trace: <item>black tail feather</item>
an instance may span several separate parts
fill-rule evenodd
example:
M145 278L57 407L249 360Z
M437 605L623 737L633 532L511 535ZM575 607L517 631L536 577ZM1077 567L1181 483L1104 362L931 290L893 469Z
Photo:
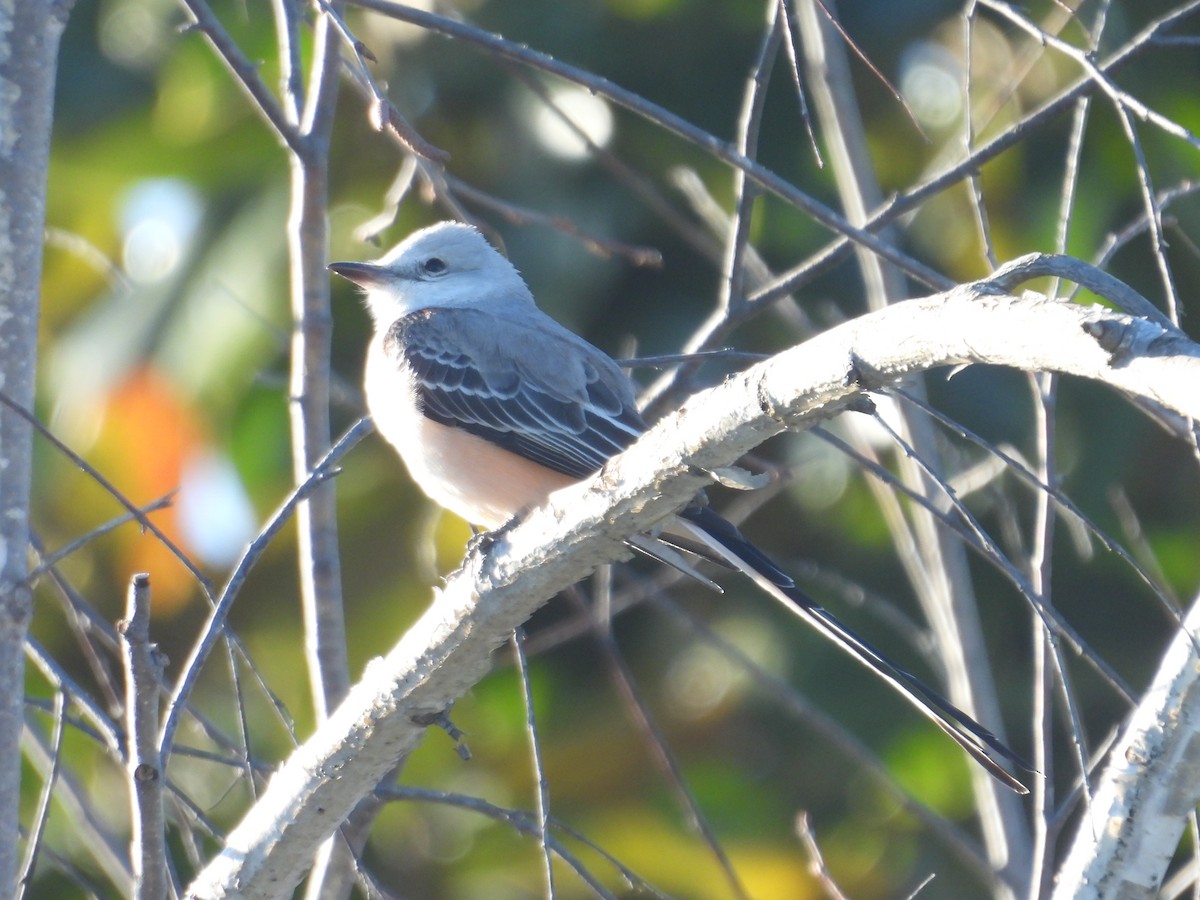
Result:
M1001 759L1030 772L1032 768L987 729L872 646L797 588L792 579L744 537L737 528L706 507L692 507L678 515L693 536L727 559L769 593L889 683L940 728L1001 783L1020 794L1027 794L1029 789L1000 763Z

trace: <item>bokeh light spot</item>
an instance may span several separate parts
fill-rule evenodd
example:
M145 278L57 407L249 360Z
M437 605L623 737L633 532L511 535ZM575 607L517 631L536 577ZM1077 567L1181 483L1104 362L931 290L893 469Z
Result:
M530 107L530 126L539 143L552 155L568 161L581 161L589 156L589 147L580 132L595 145L603 148L611 141L614 130L614 118L609 105L603 100L576 86L560 85L549 89L550 99L557 111L538 101L536 106ZM575 127L564 120L564 115Z
M126 194L122 201L119 215L122 235L122 258L125 271L130 279L141 284L153 284L170 276L178 267L199 225L202 214L202 203L198 192L188 183L179 179L150 179L136 183Z

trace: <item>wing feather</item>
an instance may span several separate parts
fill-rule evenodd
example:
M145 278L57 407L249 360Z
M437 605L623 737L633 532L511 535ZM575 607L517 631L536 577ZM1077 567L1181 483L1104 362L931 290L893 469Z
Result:
M520 321L496 316L478 309L430 308L403 317L390 327L383 349L396 364L408 368L424 415L441 424L458 427L554 470L579 478L599 470L608 458L629 446L647 428L636 408L629 380L607 356L545 316Z

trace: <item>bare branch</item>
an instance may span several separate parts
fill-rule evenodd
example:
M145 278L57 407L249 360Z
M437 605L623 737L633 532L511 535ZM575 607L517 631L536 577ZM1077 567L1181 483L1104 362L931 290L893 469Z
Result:
M53 703L53 714L54 728L48 751L50 762L49 771L44 779L42 790L39 797L34 827L28 836L25 859L22 865L19 881L18 900L24 896L33 876L36 866L39 853L42 848L42 841L49 815L51 799L58 782L62 759L62 742L63 738L66 700L63 691L55 691Z
M333 22L339 34L353 55L355 66L347 66L346 71L358 87L369 96L368 116L375 130L391 135L407 152L439 165L445 165L449 160L449 154L423 138L399 111L376 82L366 62L376 60L367 46L353 36L337 8L325 0L317 0L317 4L325 15Z
M356 4L479 47L503 59L524 64L560 76L603 96L694 144L719 159L744 171L750 180L798 208L828 228L872 250L921 282L936 288L946 288L950 284L946 277L866 230L854 227L839 214L776 174L738 152L735 147L673 113L606 79L524 46L466 24L387 0L356 0Z
M371 421L364 418L355 423L339 440L306 479L288 495L246 549L214 604L204 629L194 645L169 702L162 727L158 746L165 757L172 751L175 733L200 670L222 632L232 605L247 577L279 530L291 519L297 505L318 485L336 473L335 463L373 428Z
M165 778L157 741L160 687L164 663L150 639L150 577L144 573L133 576L128 593L126 616L118 628L122 645L126 691L125 700L127 752L126 769L130 794L132 829L130 841L136 897L151 900L173 896L174 892L167 876L166 838L163 793Z
M194 578L208 598L212 599L212 582L176 543L169 538L150 518L106 477L58 438L26 408L4 391L0 389L0 405L27 422L60 453L85 472L107 493L122 506L139 525L160 541Z
M939 527L934 510L920 502L903 513L885 518L934 637L952 702L988 722L1001 722L999 699L988 655L964 543L956 539L952 530ZM874 166L845 51L845 34L819 0L797 0L797 10L814 99L842 204L850 221L861 226L884 196ZM1018 801L979 770L971 771L979 825L990 858L1011 886L997 889L998 897L1006 897L1018 890L1029 853L1027 822ZM935 499L943 481L940 474L945 468L931 421L910 406L899 407L902 434L894 435L899 444L910 443L912 451L896 454L896 464L906 490L919 497ZM854 253L865 284L868 309L878 309L906 297L907 285L898 268L860 246ZM908 390L923 398L925 390L923 379L912 378ZM887 227L880 236L895 242L897 228ZM876 490L874 495L898 514L895 504Z
M205 897L226 897L235 889L264 897L283 896L301 876L313 850L421 737L426 725L487 672L491 653L547 598L572 584L600 564L624 556L623 536L648 528L689 501L704 479L694 473L726 465L771 435L827 417L858 394L922 368L976 362L1032 369L1049 368L1094 379L1154 399L1185 415L1200 416L1200 347L1145 321L1029 295L1019 299L998 293L984 282L928 298L900 303L830 330L693 398L588 482L563 489L519 525L493 538L488 553L473 552L446 584L422 618L385 657L372 663L346 700L277 773L262 796L189 890ZM1117 358L1090 335L1119 336Z
M245 56L204 0L180 0L190 14L193 29L201 32L233 76L233 81L240 87L282 144L288 147L294 152L301 152L303 145L296 127L285 113L283 108L255 67Z
M536 812L535 831L542 851L546 896L549 900L555 896L555 885L548 831L550 819L549 806L549 789L541 757L540 744L536 721L534 699L527 658L524 650L525 636L523 628L518 628L513 633L511 640L514 658L519 675L526 718L526 730L529 738L531 762L536 784L535 808Z
M72 823L72 829L98 868L115 888L114 895L124 898L132 898L132 874L129 867L127 844L118 844L114 836L109 833L107 823L102 820L86 789L70 771L59 772L55 787L55 802ZM44 780L50 778L54 765L53 752L32 729L26 729L22 735L21 746L22 754Z
M1091 77L1084 77L963 158L921 184L892 199L871 213L864 226L867 230L876 231L919 207L927 200L961 181L986 163L1029 137L1031 133L1056 120L1065 113L1081 98L1090 95L1099 89ZM748 299L755 303L769 303L793 291L834 266L853 250L849 235L833 241L804 261L754 292ZM1200 10L1200 0L1190 0L1153 21L1096 67L1102 72L1111 73L1155 45L1162 36Z
M1085 812L1071 848L1058 873L1053 897L1059 900L1156 896L1189 817L1200 796L1200 742L1197 738L1200 719L1187 713L1200 703L1200 654L1196 640L1200 634L1200 601L1196 601L1187 616L1186 628L1175 635L1147 692L1112 752L1095 788L1095 800Z
M828 870L806 811L801 811L796 817L795 824L796 832L807 852L809 857L809 870L830 900L847 900L846 896L837 885Z

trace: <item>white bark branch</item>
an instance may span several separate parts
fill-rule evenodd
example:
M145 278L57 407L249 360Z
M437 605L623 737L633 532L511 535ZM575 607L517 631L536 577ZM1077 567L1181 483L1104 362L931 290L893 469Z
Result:
M1200 348L1176 331L1102 309L1048 301L1035 294L1016 299L984 283L893 306L846 323L697 395L589 481L563 489L516 527L498 537L487 553L472 553L435 596L431 607L384 658L374 661L340 707L280 768L264 793L189 889L189 897L289 897L317 846L421 738L428 723L487 673L491 652L551 596L588 575L596 566L625 556L622 537L649 528L684 505L707 480L704 471L726 465L784 428L798 429L834 413L862 390L881 387L908 373L953 364L983 363L1038 370L1048 369L1094 379L1200 420Z
M127 596L126 618L118 624L125 678L126 770L130 799L131 832L130 847L135 896L138 900L171 897L167 870L166 828L164 806L164 781L157 738L163 662L150 638L151 601L149 574L133 575Z
M1200 599L1192 607L1163 658L1155 678L1111 753L1094 791L1093 803L1080 822L1079 829L1056 879L1054 900L1130 900L1159 897L1166 870L1174 855L1189 815L1200 801L1200 654L1196 651L1200 630Z

